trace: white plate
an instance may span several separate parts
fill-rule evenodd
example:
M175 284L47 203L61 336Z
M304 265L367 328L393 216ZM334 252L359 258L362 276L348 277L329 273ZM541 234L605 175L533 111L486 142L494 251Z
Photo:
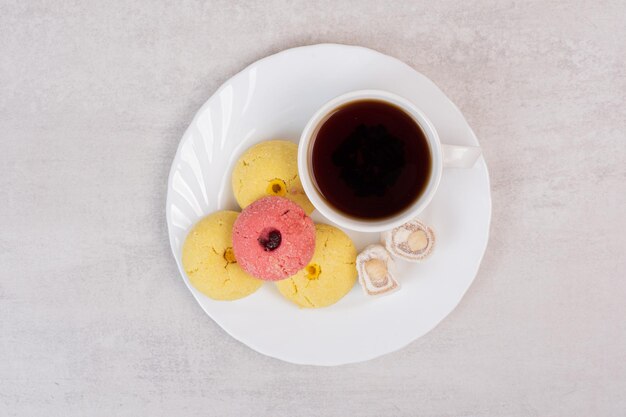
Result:
M232 302L213 301L190 286L181 264L181 246L190 227L203 216L220 209L238 209L230 188L230 177L233 165L245 149L255 143L274 138L286 138L297 142L305 123L321 105L332 98L348 91L362 89L388 90L412 100L431 120L444 143L456 145L479 145L476 137L458 109L430 80L396 59L366 48L332 44L322 44L286 50L254 63L227 81L200 109L180 142L169 176L166 213L171 247L183 279L203 309L228 333L258 352L286 361L300 364L335 365L363 361L397 350L431 330L455 308L475 277L487 244L491 211L488 170L482 157L472 170L444 170L440 187L432 202L420 217L436 231L437 245L431 258L423 264L397 263L401 291L376 299L365 297L358 285L336 305L322 309L301 309L281 297L272 283L265 283L261 289L249 297ZM378 240L378 234L350 233L359 249ZM314 221L325 221L314 213Z

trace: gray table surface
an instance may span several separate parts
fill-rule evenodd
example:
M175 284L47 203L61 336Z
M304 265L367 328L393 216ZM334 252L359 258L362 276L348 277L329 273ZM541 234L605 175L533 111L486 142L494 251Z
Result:
M446 1L442 2L322 1L214 2L76 1L50 2L1 0L0 9L0 416L210 416L623 416L626 412L626 70L626 3L622 1ZM458 308L435 330L400 351L366 363L330 368L296 366L260 355L228 336L199 308L179 276L169 249L164 214L167 174L180 137L196 111L221 83L253 61L286 48L323 42L365 45L404 60L434 81L456 102L479 137L492 175L493 213L490 244L477 278Z

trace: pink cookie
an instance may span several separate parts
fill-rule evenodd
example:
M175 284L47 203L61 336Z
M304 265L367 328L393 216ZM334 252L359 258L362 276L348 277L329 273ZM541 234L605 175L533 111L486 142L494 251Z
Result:
M248 273L260 279L274 281L286 278L294 274L306 266L311 259L315 248L315 227L312 221L299 205L285 198L270 196L256 201L245 208L234 223L232 239L235 256L241 268Z

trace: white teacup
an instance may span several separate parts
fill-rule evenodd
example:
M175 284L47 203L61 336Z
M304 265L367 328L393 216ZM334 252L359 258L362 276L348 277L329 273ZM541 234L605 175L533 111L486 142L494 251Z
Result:
M378 90L359 90L344 94L329 101L318 110L309 121L303 131L300 139L298 153L298 165L299 175L305 191L315 208L328 219L340 226L351 230L367 232L379 232L392 229L418 216L431 201L439 185L442 173L443 167L464 168L471 168L481 154L480 148L448 145L441 144L438 134L435 128L423 113L411 102L404 98L389 92ZM318 188L313 173L311 157L315 139L320 128L332 113L338 108L355 101L374 100L389 103L401 109L415 120L425 134L431 152L431 174L425 190L411 205L396 215L382 219L361 219L350 216L334 208L324 197Z

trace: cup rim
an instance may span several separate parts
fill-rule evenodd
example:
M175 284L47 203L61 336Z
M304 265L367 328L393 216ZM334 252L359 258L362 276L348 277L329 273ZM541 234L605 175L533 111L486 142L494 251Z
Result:
M339 226L351 230L363 232L379 232L390 230L415 218L431 201L439 185L442 173L442 155L440 138L434 126L424 114L411 102L402 96L382 90L367 89L353 91L340 95L330 100L320 107L309 120L301 135L298 147L298 171L305 193L315 208L328 219ZM327 116L339 106L352 102L362 100L379 100L395 105L411 116L424 132L431 152L432 168L430 179L422 195L410 206L396 215L378 220L361 220L345 215L330 205L321 194L315 185L312 172L310 155L312 147L312 139L318 128Z

